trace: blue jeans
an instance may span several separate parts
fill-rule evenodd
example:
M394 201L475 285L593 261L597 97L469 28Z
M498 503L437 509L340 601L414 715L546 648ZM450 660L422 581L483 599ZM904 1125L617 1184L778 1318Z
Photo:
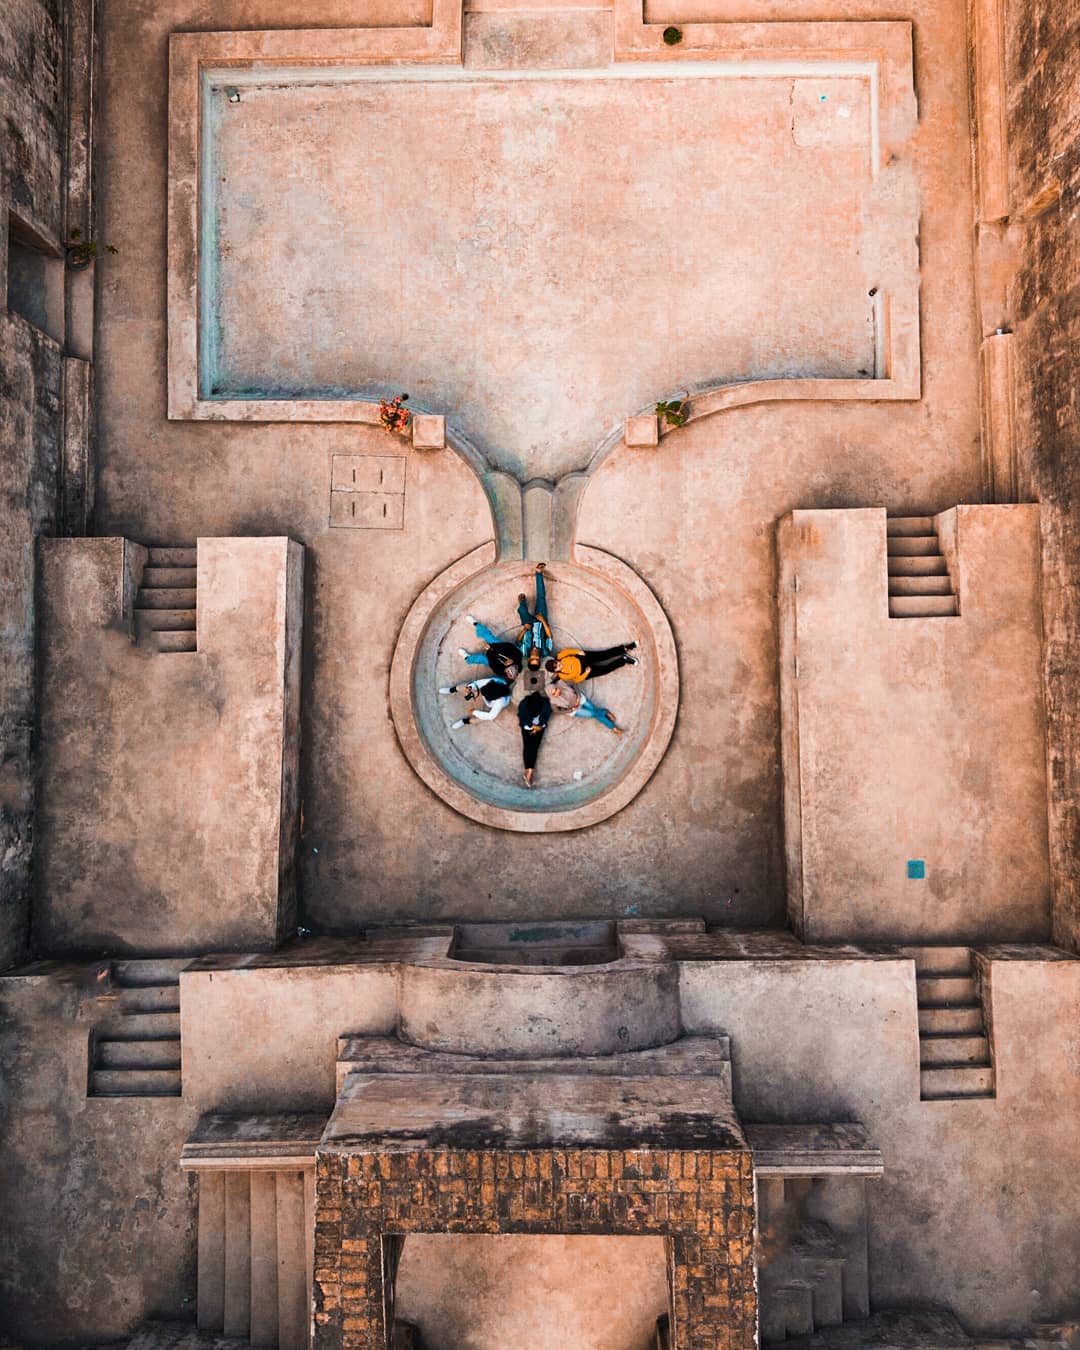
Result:
M487 625L477 621L474 625L477 636L484 643L490 645L499 641L498 637ZM487 665L487 656L486 652L469 653L465 658L466 664L479 665Z
M535 608L531 613L525 599L518 602L518 617L521 624L529 630L522 639L522 651L527 656L531 647L537 647L543 656L552 650L552 644L547 632L548 621L545 578L543 572L535 572Z
M599 708L582 694L580 705L570 714L574 717L592 718L599 721L609 729L614 729L616 725L615 720L608 710Z

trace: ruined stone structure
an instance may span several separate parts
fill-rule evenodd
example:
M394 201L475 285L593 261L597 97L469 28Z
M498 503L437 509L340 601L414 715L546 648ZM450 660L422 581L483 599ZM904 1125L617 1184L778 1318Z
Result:
M0 1346L330 1350L752 1350L1059 1350L1080 1341L1080 526L1077 522L1077 5L1070 0L848 0L831 8L747 0L217 0L11 0L0 9L0 732ZM492 642L547 642L552 651L601 652L578 687L607 720L556 711L541 734L534 782L524 781L519 708L553 690L543 659L515 673L499 716L472 720L462 691ZM406 426L384 426L383 401L408 390Z

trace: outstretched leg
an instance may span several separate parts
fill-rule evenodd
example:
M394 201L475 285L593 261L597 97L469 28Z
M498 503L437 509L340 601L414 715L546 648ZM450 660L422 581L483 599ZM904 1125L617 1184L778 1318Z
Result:
M535 589L536 593L535 606L535 616L548 624L547 601L544 571L544 564L538 564L535 573Z
M485 624L477 620L473 620L475 630L478 638L486 644L491 645L499 641L498 636Z
M583 696L580 703L571 716L590 718L597 720L608 729L614 732L619 732L614 718L608 710L600 708Z

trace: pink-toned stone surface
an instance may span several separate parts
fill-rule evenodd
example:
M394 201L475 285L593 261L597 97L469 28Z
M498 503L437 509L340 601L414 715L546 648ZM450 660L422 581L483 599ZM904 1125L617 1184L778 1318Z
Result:
M492 1332L530 1350L565 1350L570 1327L576 1342L593 1350L654 1350L656 1317L667 1308L669 1298L663 1238L629 1237L488 1236L417 1234L406 1241L396 1283L397 1314L420 1325L429 1350L476 1350L493 1344Z
M794 511L779 527L785 804L789 911L794 926L809 941L1046 940L1050 930L1044 715L1042 702L1038 510L1037 506L961 506L937 518L936 527L959 600L959 618L892 618L888 617L885 518L882 511ZM925 880L907 878L907 860L923 860Z
M140 573L142 551L115 539L49 540L42 549L42 728L39 799L42 830L33 921L40 947L55 953L106 949L166 953L273 944L295 927L299 695L303 554L289 539L206 539L198 547L198 652L167 654L131 640L130 592Z
M766 922L782 914L773 530L776 518L796 506L886 504L891 510L938 509L975 495L979 488L963 4L918 0L908 10L918 38L917 89L922 117L899 171L913 178L919 193L923 376L923 401L897 404L754 406L695 423L664 438L661 452L616 452L601 468L583 500L577 537L626 559L655 591L676 632L683 680L679 723L669 753L645 792L619 815L579 836L512 840L459 818L427 792L401 755L386 713L386 678L397 633L412 601L432 577L492 535L491 517L478 485L454 454L418 455L410 462L404 531L327 530L329 460L332 453L386 453L387 439L374 427L170 423L165 419L165 360L166 34L211 25L200 8L177 0L152 12L127 0L111 0L105 10L101 178L104 230L122 249L103 282L99 331L102 459L100 525L158 543L256 528L286 532L309 546L310 582L302 783L305 815L304 892L309 922L345 928L378 915L580 914L584 896L593 912L701 910L720 922ZM513 66L528 43L532 64L558 63L568 25L549 16L482 14L483 64ZM214 8L213 28L256 26L278 21L276 5L227 3ZM787 19L816 17L757 0L733 14L718 0L690 18ZM354 23L349 6L321 3L305 9L304 23ZM858 7L844 0L834 17L893 19L884 2ZM763 210L784 214L787 188L755 184ZM656 310L649 271L632 312ZM592 429L593 444L635 408L631 405ZM420 397L408 371L394 371L395 386ZM543 459L529 455L526 474L547 472ZM829 348L811 343L810 360L825 359ZM573 877L569 889L550 885L551 875ZM649 387L637 407L666 391ZM752 290L753 266L739 281ZM769 293L757 299L768 320ZM784 151L817 159L818 150Z
M869 86L866 80L740 79L397 82L244 88L238 105L214 96L208 138L216 190L215 392L225 395L388 391L409 372L409 392L430 406L445 408L501 466L550 477L581 463L599 436L628 412L688 383L802 376L852 377L873 374L872 304L868 295L913 231L907 213L875 211L869 147Z

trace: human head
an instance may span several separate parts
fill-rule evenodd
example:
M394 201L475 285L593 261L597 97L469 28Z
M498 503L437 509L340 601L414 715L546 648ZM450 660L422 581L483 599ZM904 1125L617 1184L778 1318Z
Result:
M550 672L557 672L558 668L558 664L557 660L553 658L549 658L545 663L545 669Z
M518 665L514 662L508 662L505 668L506 679L511 682L516 679L520 672Z
M529 669L534 670L539 669L541 662L541 655L540 650L536 647L532 647L529 652L527 658L527 664Z

